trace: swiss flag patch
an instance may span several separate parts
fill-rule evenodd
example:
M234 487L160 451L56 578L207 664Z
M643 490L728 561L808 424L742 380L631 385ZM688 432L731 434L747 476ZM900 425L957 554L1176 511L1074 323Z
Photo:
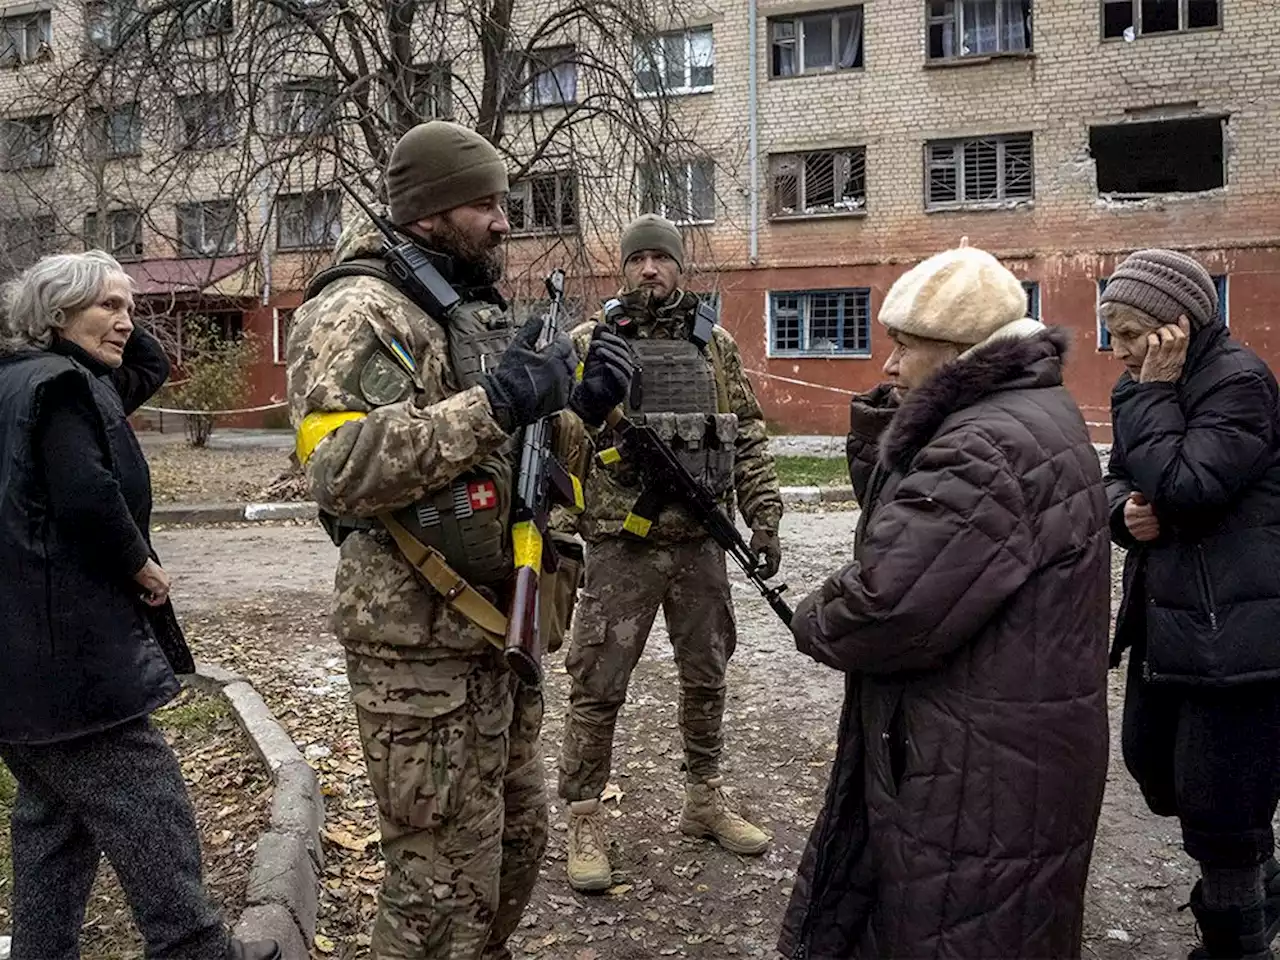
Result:
M497 495L494 482L490 480L468 483L468 495L472 508L476 510L494 509L497 505Z

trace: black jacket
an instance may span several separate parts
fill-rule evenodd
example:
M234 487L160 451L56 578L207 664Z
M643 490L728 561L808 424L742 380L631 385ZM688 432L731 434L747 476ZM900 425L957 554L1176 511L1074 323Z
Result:
M1280 677L1280 510L1280 396L1274 376L1258 355L1232 339L1221 323L1193 332L1183 373L1178 383L1138 383L1124 373L1112 393L1113 441L1107 478L1112 539L1129 550L1125 565L1124 590L1112 653L1113 666L1127 647L1134 645L1145 659L1144 675L1148 680L1219 686ZM1140 492L1154 508L1161 527L1161 538L1146 545L1133 540L1123 521L1124 506L1132 492Z
M168 374L168 363L155 340L138 331L131 339L122 369L111 371L72 345L60 341L51 351L30 350L0 357L0 608L6 612L0 624L0 743L46 743L96 732L148 713L176 695L179 685L157 639L157 625L167 633L180 669L190 669L190 660L169 606L156 612L142 604L133 575L149 555L150 481L146 460L125 417L157 389ZM80 478L96 492L91 496L74 496ZM80 446L63 442L77 435L86 439Z

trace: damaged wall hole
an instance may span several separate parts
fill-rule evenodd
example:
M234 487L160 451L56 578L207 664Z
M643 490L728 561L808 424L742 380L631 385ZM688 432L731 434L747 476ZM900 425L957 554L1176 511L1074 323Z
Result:
M1138 198L1161 194L1204 192L1226 186L1225 129L1228 117L1210 117L1178 118L1095 126L1090 128L1090 152L1095 161L1098 192L1103 195Z

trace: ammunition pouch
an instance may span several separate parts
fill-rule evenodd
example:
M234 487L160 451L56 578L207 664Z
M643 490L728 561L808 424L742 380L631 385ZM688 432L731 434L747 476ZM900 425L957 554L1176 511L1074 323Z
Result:
M585 565L583 547L575 540L553 537L554 543L559 559L558 568L553 572L544 570L540 578L539 594L540 636L544 639L547 652L554 652L560 649L568 633L576 603L577 594L581 584Z
M733 414L688 414L660 413L636 417L634 421L650 426L692 476L700 480L719 498L732 488L737 432L737 417ZM623 461L634 459L634 455L623 449Z
M464 390L476 385L497 363L512 341L516 328L512 325L509 317L498 305L477 301L469 301L460 304L451 312L446 327L450 367L459 384L459 388Z

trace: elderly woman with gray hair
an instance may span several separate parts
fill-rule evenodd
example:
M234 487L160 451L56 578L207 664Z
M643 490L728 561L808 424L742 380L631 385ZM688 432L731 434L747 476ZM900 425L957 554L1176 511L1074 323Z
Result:
M71 960L76 957L88 894L102 854L114 866L145 939L147 957L189 960L269 960L280 956L275 942L244 943L231 939L203 889L197 829L178 763L148 715L179 693L175 671L191 671L191 659L168 600L169 580L149 545L150 480L145 458L125 418L163 385L170 368L158 341L133 326L132 282L114 259L101 251L46 257L4 288L0 328L0 610L0 756L19 784L11 821L14 871L12 960Z
M1130 649L1122 737L1125 762L1154 814L1179 817L1185 850L1202 868L1189 900L1204 942L1190 953L1191 958L1271 958L1270 943L1280 926L1280 885L1272 824L1280 792L1280 394L1273 374L1259 357L1228 334L1212 278L1194 258L1170 250L1144 250L1130 256L1113 274L1101 298L1099 313L1110 334L1113 353L1126 367L1111 396L1114 437L1107 478L1112 539L1128 550L1111 663Z

